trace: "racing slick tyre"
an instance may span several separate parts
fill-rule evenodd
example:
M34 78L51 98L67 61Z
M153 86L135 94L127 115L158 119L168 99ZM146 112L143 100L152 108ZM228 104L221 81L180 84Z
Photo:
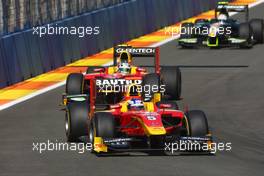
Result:
M84 82L84 78L83 74L79 73L72 73L68 75L66 82L66 94L69 95L75 95L82 94L83 92Z
M65 128L67 140L69 142L77 142L79 141L79 137L88 135L88 128L89 118L88 114L89 112L88 107L88 103L86 102L70 102L67 107L67 109L65 119Z
M111 138L113 138L115 135L115 121L114 117L111 113L103 112L99 112L95 113L94 117L90 124L89 129L89 140L92 145L94 141L94 137Z
M246 23L241 23L239 27L239 37L242 39L244 39L248 41L245 43L240 45L240 48L251 48L252 46L252 30L249 23L245 22Z
M161 91L159 91L160 85L160 78L158 74L154 73L150 73L150 74L145 75L142 80L142 87L143 91L142 92L142 96L144 101L151 101L152 97L153 99L153 94ZM149 87L149 91L147 94L146 91L143 90L146 88ZM154 92L154 89L158 91L156 92ZM156 87L157 89L154 88Z
M179 68L180 67L162 67L161 72L161 80L163 85L165 85L165 95L169 97L167 98L170 100L180 100L181 96L181 87L182 83L181 76L181 72Z
M86 71L86 75L87 74L95 73L94 69L100 69L105 67L99 66L89 66Z
M253 35L253 39L258 43L263 43L264 41L264 23L262 19L253 19L250 21L250 25L253 32L252 31Z
M181 29L180 39L186 39L191 38L193 37L193 33L194 23L182 23L181 27L180 31ZM179 43L181 47L185 49L192 48L193 48L193 46L189 46L184 44L181 44Z
M190 136L194 136L198 137L202 136L206 136L208 133L209 132L207 119L205 114L203 111L195 110L191 110L193 111L188 111L185 116L183 120L183 124L187 131L187 135Z
M191 38L193 33L192 34L193 31L194 23L182 23L181 28L181 33L180 38Z

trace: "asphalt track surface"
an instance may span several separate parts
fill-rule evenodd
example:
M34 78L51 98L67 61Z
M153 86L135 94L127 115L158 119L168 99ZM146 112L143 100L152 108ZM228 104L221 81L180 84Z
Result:
M258 45L249 50L226 49L216 50L205 49L197 50L183 50L176 47L175 40L161 47L161 59L163 65L183 65L192 67L182 67L184 104L189 104L189 109L200 109L206 112L211 130L218 142L232 142L232 151L219 152L214 156L201 155L179 156L147 156L138 154L106 157L97 157L87 152L83 155L73 151L48 151L41 154L32 150L32 142L46 142L47 140L65 142L64 125L64 113L59 110L59 105L64 86L7 109L0 112L0 175L70 175L142 175L146 176L163 175L220 175L237 175L241 176L256 175L263 175L264 157L264 117L264 59L263 55L264 45ZM250 10L251 17L263 17L264 3Z

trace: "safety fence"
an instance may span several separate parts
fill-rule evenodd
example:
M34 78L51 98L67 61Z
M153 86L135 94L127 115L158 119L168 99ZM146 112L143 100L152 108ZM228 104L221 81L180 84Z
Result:
M117 5L76 16L47 25L41 26L41 30L47 32L40 37L40 27L37 32L35 28L5 36L0 39L0 88L13 84L65 65L84 57L97 53L114 45L125 42L129 40L154 31L161 28L175 23L215 7L217 0L132 0ZM77 34L79 29L84 29L88 30L88 35L81 36ZM66 34L55 34L56 29L62 29ZM75 30L76 34L68 31L67 29ZM50 29L52 35L48 35Z
M31 28L37 25L42 25L63 19L69 17L78 15L98 9L108 7L116 4L125 2L130 0L0 0L0 34L3 35L13 32L17 32L26 29Z

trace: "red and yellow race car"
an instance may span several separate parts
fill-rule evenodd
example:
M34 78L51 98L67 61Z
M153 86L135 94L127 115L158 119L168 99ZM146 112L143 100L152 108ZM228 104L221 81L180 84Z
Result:
M142 86L150 85L151 86L155 85L148 81L153 75L149 74L144 77L141 85L133 84L129 85L123 98L118 104L106 104L96 108L93 103L89 104L87 100L90 99L85 95L67 96L66 126L66 133L68 140L72 142L77 141L80 136L88 136L93 152L100 153L137 151L160 152L167 154L176 152L175 145L180 145L189 143L188 146L195 146L195 148L185 148L186 151L191 152L195 151L210 152L210 145L212 141L208 128L207 119L204 112L197 110L182 112L175 101L167 100L161 100L162 96L160 92L150 92L150 97L140 91ZM183 152L180 148L176 148L178 152Z
M163 95L165 97L172 100L179 100L181 93L181 73L179 68L174 66L160 66L159 48L143 47L119 46L114 48L113 61L113 65L104 67L102 66L96 66L88 67L86 74L84 75L80 73L74 73L70 74L67 78L66 87L66 95L71 95L90 94L91 82L96 80L97 87L95 87L95 91L102 90L102 86L104 83L104 89L111 88L115 84L123 85L124 86L135 82L139 84L144 76L151 73L159 75L162 82L166 87L166 90ZM95 104L113 104L118 102L122 99L124 91L119 91L119 92L108 90L108 94L97 95L101 98L97 98ZM139 65L144 61L148 60L153 65Z
M120 103L109 106L108 110L101 111L97 111L89 124L89 140L93 146L92 150L97 153L119 152L136 151L146 151L154 153L161 152L165 154L173 154L174 152L191 152L195 151L210 152L210 145L212 141L208 128L207 120L205 114L201 111L196 110L183 112L179 110L176 102L172 101L161 101L161 93L154 93L150 101L144 101L144 98L140 94L136 95L134 91L129 90L129 91L125 97ZM189 145L195 144L196 148L191 147L182 149L178 148L175 150L175 144L180 145L180 143L189 143Z

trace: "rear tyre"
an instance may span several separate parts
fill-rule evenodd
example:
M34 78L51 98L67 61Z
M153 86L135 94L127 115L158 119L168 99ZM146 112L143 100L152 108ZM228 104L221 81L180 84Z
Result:
M264 41L264 23L262 19L253 19L250 21L250 25L252 30L253 35L253 39L258 43L263 43Z
M83 74L79 73L72 73L68 75L66 82L66 94L69 95L75 95L82 94L83 92L84 82L84 78Z
M206 116L204 112L203 111L195 110L191 110L193 111L188 111L185 116L183 120L183 125L186 129L188 137L189 136L195 136L197 137L202 136L206 136L209 132L208 128L208 124Z
M179 68L180 67L162 67L161 73L162 81L163 85L165 85L165 95L169 97L167 98L170 100L180 100L181 96L181 87L182 81L181 76L181 72Z
M241 23L239 27L239 36L241 39L245 39L246 41L246 43L240 45L240 48L251 48L252 46L252 38L251 40L252 34L252 30L249 23L245 22L247 23Z
M150 73L152 74L148 74L143 77L142 82L142 88L144 89L148 87L149 87L149 92L147 92L143 90L142 92L142 96L144 101L151 101L152 97L153 99L153 94L161 91L159 91L160 85L160 79L159 75L155 73Z
M67 107L67 109L65 119L65 128L67 140L69 142L77 142L79 141L79 137L84 136L86 136L88 133L88 129L89 117L88 112L89 114L88 107L88 103L86 102L70 102Z

